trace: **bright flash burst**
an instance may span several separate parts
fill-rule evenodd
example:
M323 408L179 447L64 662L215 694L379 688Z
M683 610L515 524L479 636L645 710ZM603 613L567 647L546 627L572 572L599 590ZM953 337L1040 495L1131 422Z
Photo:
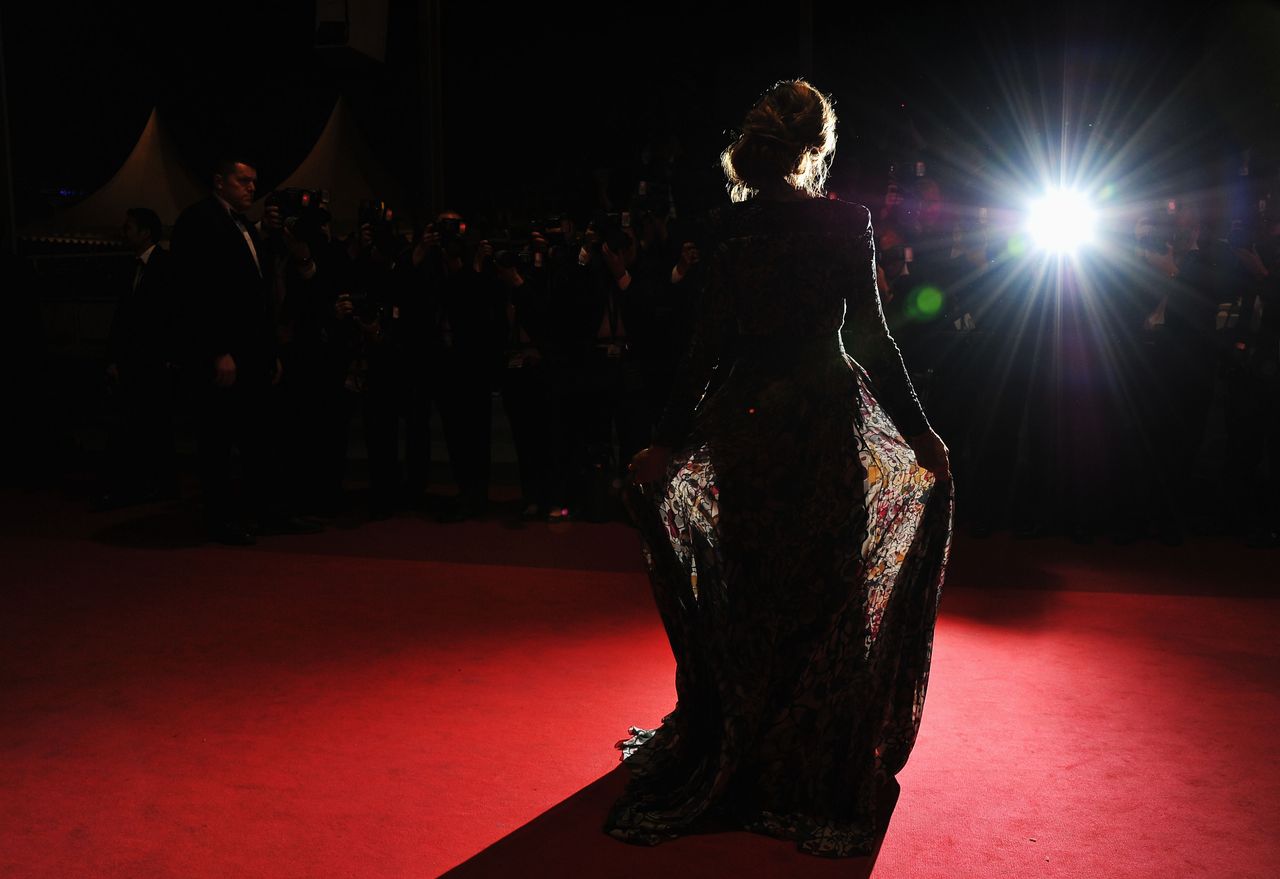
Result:
M1083 193L1067 189L1057 189L1030 203L1027 230L1038 247L1054 253L1071 254L1093 241L1097 218L1096 213Z

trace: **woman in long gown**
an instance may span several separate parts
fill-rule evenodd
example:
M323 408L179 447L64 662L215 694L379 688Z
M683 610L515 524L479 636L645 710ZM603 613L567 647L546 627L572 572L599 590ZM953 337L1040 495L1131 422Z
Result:
M632 777L626 792L611 808L604 830L623 841L650 844L708 828L738 827L796 841L802 851L825 856L867 855L876 843L877 793L906 763L921 720L939 597L950 542L952 497L946 447L929 426L884 320L876 287L872 229L866 208L821 196L835 141L835 118L829 99L801 79L777 83L748 114L740 136L722 157L734 201L712 219L718 239L694 337L653 444L633 458L626 502L640 530L653 592L676 659L677 706L657 730L635 728L619 746ZM853 357L841 343L843 326Z

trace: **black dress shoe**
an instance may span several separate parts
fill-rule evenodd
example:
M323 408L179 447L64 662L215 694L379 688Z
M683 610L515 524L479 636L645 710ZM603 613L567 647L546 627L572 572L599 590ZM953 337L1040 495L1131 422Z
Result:
M234 523L226 523L218 526L211 527L209 531L209 538L213 541L226 545L239 546L256 545L256 539L249 531Z

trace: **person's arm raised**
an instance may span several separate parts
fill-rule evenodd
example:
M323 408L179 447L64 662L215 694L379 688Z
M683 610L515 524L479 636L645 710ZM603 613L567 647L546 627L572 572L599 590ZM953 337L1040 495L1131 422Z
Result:
M857 222L863 228L857 233L854 282L855 286L847 298L851 314L846 323L852 357L868 371L876 385L877 399L915 453L920 466L944 478L950 478L947 447L929 425L913 386L898 347L891 334L884 316L877 281L874 236L869 214L863 209L866 218Z

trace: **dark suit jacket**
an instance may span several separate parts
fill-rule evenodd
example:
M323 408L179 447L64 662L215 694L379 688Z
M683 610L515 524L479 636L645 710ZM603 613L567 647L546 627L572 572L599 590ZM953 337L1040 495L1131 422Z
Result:
M269 250L252 226L248 227L262 266L261 274L235 221L217 199L212 196L187 208L174 225L171 250L176 261L176 280L187 303L188 346L194 378L211 377L215 359L229 353L237 363L237 382L269 381L277 353L275 299Z
M175 334L178 330L179 317L173 282L174 259L168 251L157 245L143 267L136 289L132 287L133 273L129 275L131 286L122 292L113 316L108 343L108 361L126 369L158 369L175 359Z

